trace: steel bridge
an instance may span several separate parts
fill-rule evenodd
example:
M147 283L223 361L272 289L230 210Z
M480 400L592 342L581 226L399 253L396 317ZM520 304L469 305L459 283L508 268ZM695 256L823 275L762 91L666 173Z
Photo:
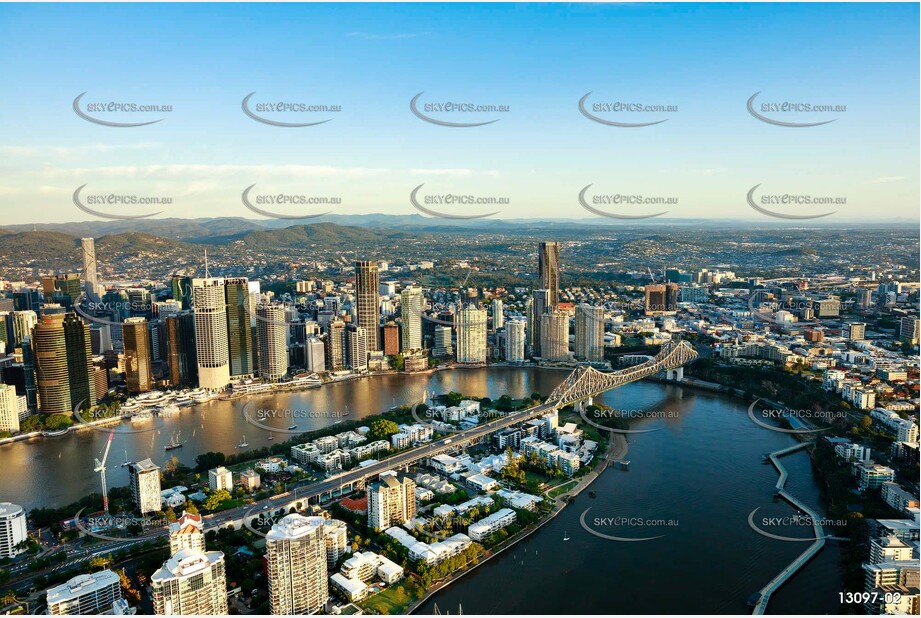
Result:
M683 342L669 342L663 345L659 352L644 363L614 372L602 372L590 367L581 367L573 371L551 394L544 404L558 409L585 399L591 398L603 392L663 371L677 369L697 359L699 355L689 343Z

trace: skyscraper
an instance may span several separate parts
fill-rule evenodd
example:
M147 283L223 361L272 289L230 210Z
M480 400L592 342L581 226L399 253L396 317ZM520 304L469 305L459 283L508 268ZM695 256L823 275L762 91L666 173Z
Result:
M249 310L249 281L245 278L229 278L224 280L227 321L228 348L231 376L246 376L254 374L253 353L253 347ZM284 327L284 316L282 315L279 326Z
M94 239L91 237L81 239L81 243L83 260L84 290L89 300L94 301L98 300L98 291L97 266Z
M497 298L492 300L492 321L493 333L504 327L504 318L503 301Z
M415 482L407 477L399 480L395 471L388 471L380 474L378 481L368 486L368 527L382 531L392 526L400 526L416 516Z
M89 327L76 314L46 313L33 330L31 354L34 364L39 404L42 412L68 414L76 407L86 408L96 403L94 382L92 378L92 359Z
M184 549L172 555L150 578L155 615L228 615L228 609L224 553L217 551L202 552L190 549Z
M551 309L550 298L550 291L546 289L537 289L532 292L532 303L531 308L532 314L531 318L532 332L530 337L532 346L531 355L535 357L543 357L541 332L543 315Z
M180 303L183 310L188 310L192 308L192 278L179 275L173 275L171 282L171 286L173 299Z
M677 284L671 283L665 284L649 284L645 286L645 315L658 315L677 312L677 308L679 288Z
M322 372L326 371L325 351L325 347L322 339L318 337L308 337L305 343L305 350L306 368L312 372Z
M24 310L22 311L15 311L10 315L11 331L11 335L9 343L10 350L20 346L25 338L30 336L34 327L38 322L38 317L36 312L31 310Z
M402 323L401 342L401 350L404 354L423 348L422 315L424 304L423 296L421 288L410 286L401 291L401 319Z
M559 302L559 243L555 242L541 242L539 246L539 276L540 288L548 290L549 294L549 298L548 305L551 309L556 307Z
M541 358L550 361L564 361L569 360L569 319L568 315L558 310L554 310L543 314L541 321Z
M162 509L160 474L160 469L149 458L130 464L129 469L130 488L133 501L138 512L143 515L147 513L156 512Z
M285 516L275 524L266 536L266 562L268 578L270 613L274 615L296 615L321 613L328 598L327 562L326 541L324 536L325 520L321 517L307 517L294 513Z
M384 354L390 356L399 354L401 350L400 326L394 322L389 322L381 328L382 338L382 348Z
M346 365L346 336L345 323L340 320L331 320L327 326L327 337L325 346L326 358L326 370L330 372L342 371Z
M459 364L482 364L486 362L487 352L487 312L471 305L466 307L456 314L455 322L457 330L456 359Z
M367 369L368 365L368 343L369 335L368 330L360 326L349 324L346 329L347 357L346 361L349 368L355 371L361 371Z
M184 311L166 317L167 358L170 384L174 386L192 385L197 383L197 368L195 338L195 319L192 311Z
M287 331L284 306L280 304L261 303L257 309L257 330L259 369L260 376L264 379L276 381L284 377L288 372Z
M357 261L355 265L357 314L357 325L366 328L367 334L368 351L380 351L378 330L380 325L379 288L380 284L378 266L376 262L366 261Z
M169 524L169 532L170 554L175 554L181 550L188 549L203 552L205 551L205 543L204 528L201 515L183 512L182 516L175 522Z
M526 321L518 319L512 319L505 323L505 360L509 362L523 362L525 359L525 339Z
M577 359L593 362L602 361L604 357L604 312L603 307L589 305L584 303L577 306L575 317L575 355Z
M230 381L227 312L223 278L195 278L192 282L192 299L195 323L195 332L199 386L211 390L222 390Z
M150 391L152 387L151 357L149 345L148 322L144 317L134 317L123 321L123 334L125 361L125 369L127 389L130 394L135 394Z

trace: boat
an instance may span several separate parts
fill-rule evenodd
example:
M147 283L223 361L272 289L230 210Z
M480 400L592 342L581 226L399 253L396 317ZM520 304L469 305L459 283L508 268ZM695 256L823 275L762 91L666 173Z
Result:
M272 440L274 440L274 438L273 434L270 433L267 439L271 441Z
M249 446L247 442L246 443L245 435L243 435L241 442L235 447L238 448L245 448Z
M297 429L298 426L296 424L288 427L288 430L293 430Z
M570 538L568 535L568 532L564 532L564 534L563 541L567 541L571 539Z
M159 409L158 415L162 417L169 417L178 415L180 411L178 406L174 404L169 404Z
M125 458L124 462L119 466L122 467L126 467L132 464L130 463L127 456L127 450L125 450Z
M183 447L183 443L179 441L182 432L178 432L172 436L170 443L164 447L164 450L168 451Z
M592 491L589 491L589 496L592 498L596 498L596 493L594 490L590 490Z

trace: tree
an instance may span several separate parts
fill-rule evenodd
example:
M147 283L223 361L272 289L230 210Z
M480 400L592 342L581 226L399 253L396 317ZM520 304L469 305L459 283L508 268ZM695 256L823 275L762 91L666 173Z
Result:
M20 423L20 430L25 433L29 433L42 430L44 426L41 417L36 414L26 416Z
M445 401L448 406L458 406L463 399L463 395L460 393L455 391L451 391L443 397Z
M45 418L45 427L49 430L55 431L69 427L74 423L68 416L60 414L55 414Z
M220 452L206 452L196 457L196 469L199 471L205 471L224 465L226 458L225 454Z
M232 498L231 494L226 490L218 490L211 494L204 502L203 507L207 510L213 511L220 507L223 502L231 500Z
M860 421L861 428L865 429L869 429L872 425L872 418L868 415L863 415Z
M369 439L374 440L389 440L390 436L398 433L399 429L396 423L387 419L376 419L371 422L369 430Z

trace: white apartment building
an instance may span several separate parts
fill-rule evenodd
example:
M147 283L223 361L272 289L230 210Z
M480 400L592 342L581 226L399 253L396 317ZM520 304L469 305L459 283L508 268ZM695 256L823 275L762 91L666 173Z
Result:
M886 466L872 462L859 462L854 464L854 473L857 478L858 488L862 491L875 488L880 488L886 482L893 481L895 477L894 470Z
M199 552L205 552L205 543L204 528L201 515L184 512L178 520L169 525L170 554L173 555L184 549L193 550Z
M328 599L327 562L328 558L325 534L325 520L321 517L307 517L294 513L284 517L274 525L266 536L266 556L271 614L276 615L307 614L321 613Z
M209 470L209 487L212 492L221 490L232 491L233 487L232 472L223 466L221 466L214 469Z
M0 384L0 432L6 432L15 433L20 431L20 418L23 413L27 411L27 406L26 397L17 395L14 385Z
M474 541L481 541L501 529L515 522L517 517L515 511L508 508L504 508L472 524L468 528L468 534Z
M344 521L331 519L325 521L324 530L324 536L326 549L327 567L328 572L333 570L340 559L345 555L350 552L347 535L347 527Z
M111 570L104 570L95 573L77 575L66 582L48 589L46 593L46 600L49 615L96 615L117 613L113 609L123 601L119 576Z
M184 549L171 556L151 577L151 588L155 615L228 615L228 609L224 554L217 551L206 552Z
M457 334L456 359L459 364L485 364L487 359L487 312L469 305L456 314L455 319Z
M7 502L0 502L0 558L13 558L24 551L19 545L28 539L26 516L25 510L21 506Z
M143 515L148 513L160 511L162 507L160 476L160 468L153 463L150 458L133 463L129 467L129 471L132 499L139 513Z
M891 481L888 481L881 484L881 496L884 501L893 508L906 513L909 508L919 508L919 500L909 492L905 490L896 483Z
M511 319L505 323L505 360L509 362L525 362L526 325L526 321L519 319Z
M383 530L396 525L402 525L415 517L416 509L415 490L416 486L413 480L407 477L400 481L395 471L389 471L381 474L378 481L369 485L367 494L368 498L368 525L370 529Z

